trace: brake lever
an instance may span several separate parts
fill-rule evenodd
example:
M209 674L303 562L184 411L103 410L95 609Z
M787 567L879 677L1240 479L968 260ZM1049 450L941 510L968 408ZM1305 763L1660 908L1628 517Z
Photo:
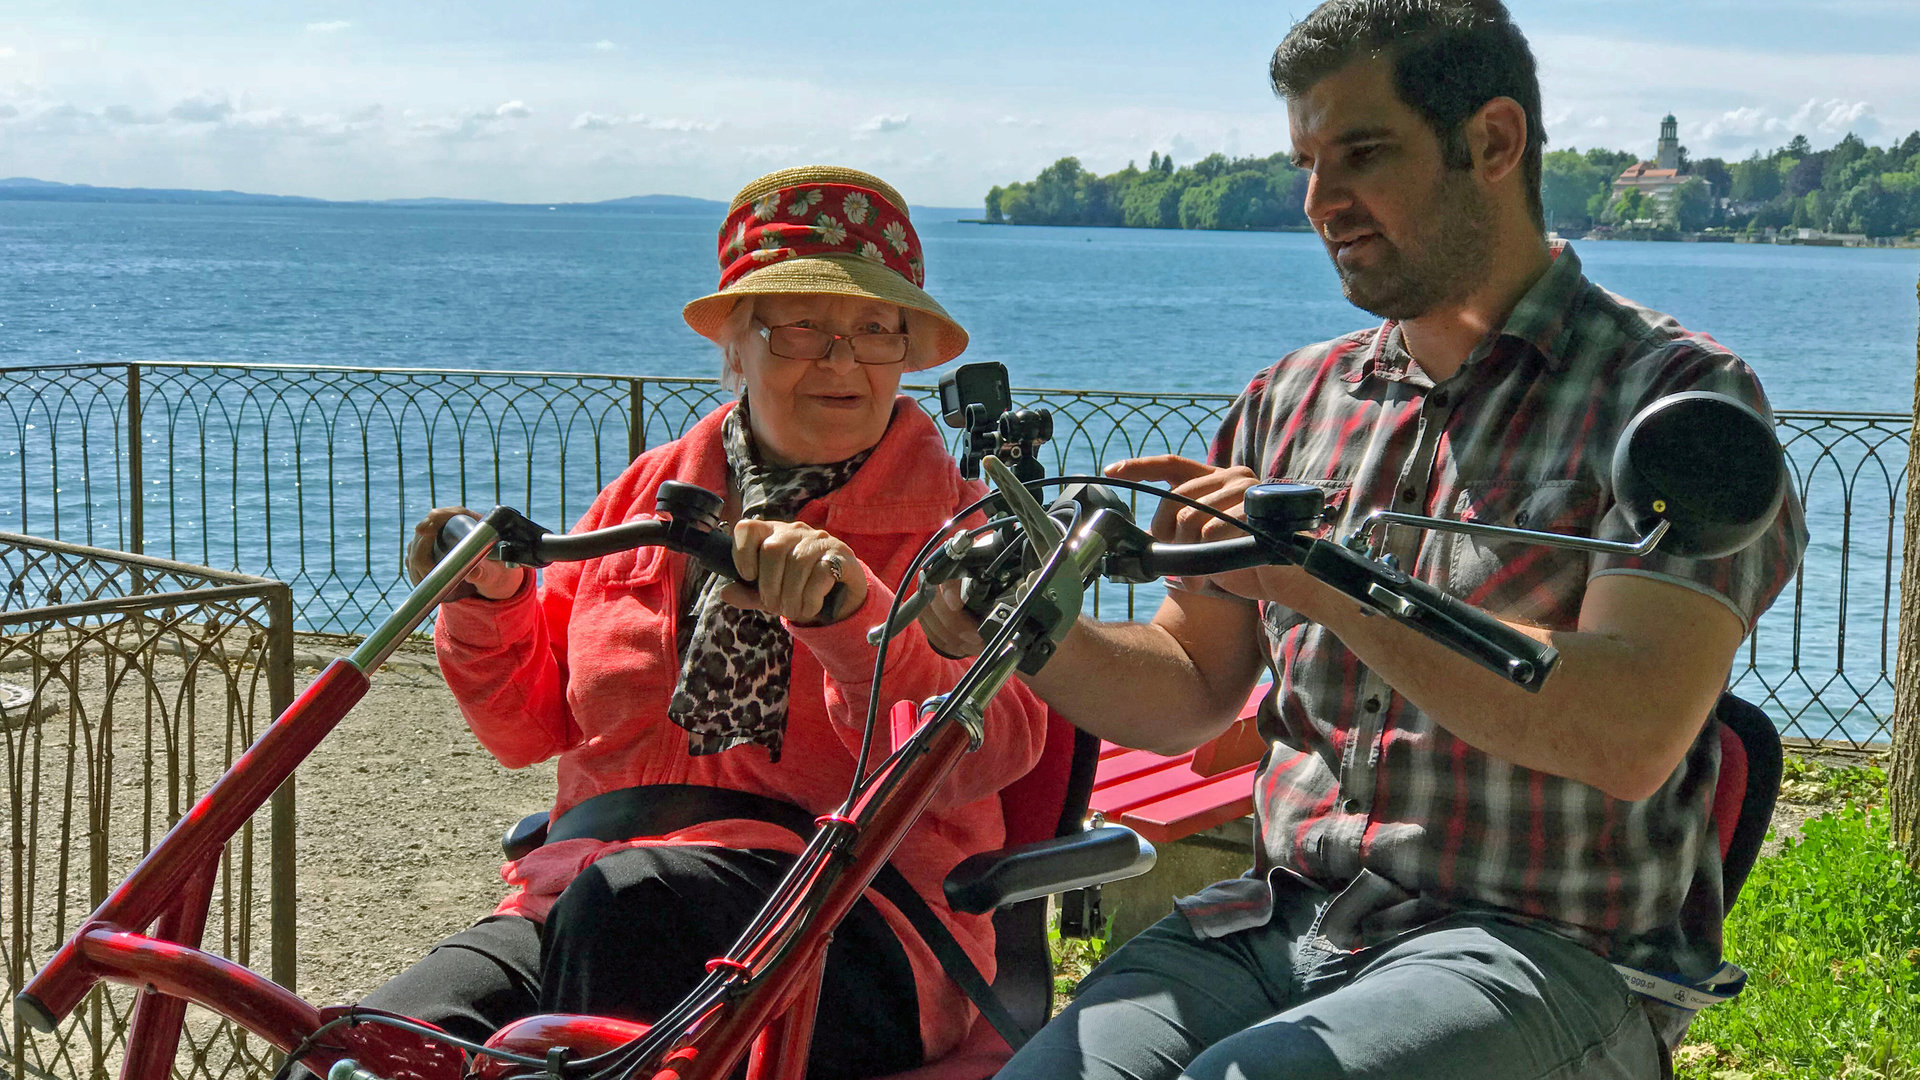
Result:
M930 557L918 576L915 592L902 602L891 620L868 629L867 640L870 645L877 646L903 632L930 603L939 585L956 577L974 561L967 557L986 545L978 545L963 532L949 540ZM980 461L985 475L993 484L1001 499L1034 548L1038 561L1044 563L1065 539L1065 530L1040 505L1013 471L995 456L988 455ZM994 556L1019 555L1015 551L991 551ZM974 613L984 617L987 609L983 607Z
M939 585L954 578L966 564L966 557L973 547L968 534L962 533L951 538L930 556L918 575L915 592L900 604L892 620L870 627L866 636L868 643L876 647L901 633L916 620L935 594Z
M1065 539L1065 532L1057 521L1050 517L1014 472L994 455L986 455L981 462L983 470L1023 530L1038 559L1044 563Z

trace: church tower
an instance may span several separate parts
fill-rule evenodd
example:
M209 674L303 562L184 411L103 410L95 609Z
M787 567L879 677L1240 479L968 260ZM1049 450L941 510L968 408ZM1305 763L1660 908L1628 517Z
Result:
M1677 119L1669 113L1662 122L1654 168L1665 170L1677 170L1679 166L1679 147L1677 133Z

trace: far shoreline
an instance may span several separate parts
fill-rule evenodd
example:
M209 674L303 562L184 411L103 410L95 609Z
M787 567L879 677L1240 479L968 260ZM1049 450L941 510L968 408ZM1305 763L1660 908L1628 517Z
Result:
M1889 250L1920 250L1920 238L1875 238L1877 242L1858 243L1825 238L1807 240L1763 237L1757 238L1742 234L1687 233L1628 235L1599 235L1591 232L1567 236L1549 230L1548 238L1585 242L1705 243L1792 247L1814 247ZM1105 223L1019 222L975 217L955 219L957 223L986 226L1103 229L1149 232L1236 233L1315 233L1311 227L1295 225L1212 228L1154 227Z

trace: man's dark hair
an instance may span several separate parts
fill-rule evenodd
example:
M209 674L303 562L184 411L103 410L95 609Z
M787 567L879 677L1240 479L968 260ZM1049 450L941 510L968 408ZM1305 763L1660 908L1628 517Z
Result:
M1470 167L1472 163L1463 123L1494 97L1512 97L1525 111L1528 129L1522 165L1529 209L1536 226L1545 230L1540 190L1544 134L1537 67L1529 45L1500 0L1328 0L1292 28L1273 54L1270 70L1274 92L1288 98L1301 96L1317 83L1357 59L1376 55L1392 62L1394 87L1400 99L1422 116L1441 141L1446 166L1457 169Z

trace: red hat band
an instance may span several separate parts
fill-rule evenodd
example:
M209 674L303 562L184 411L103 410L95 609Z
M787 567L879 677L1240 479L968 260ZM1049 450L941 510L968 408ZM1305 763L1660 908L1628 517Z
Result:
M924 266L919 239L906 215L872 189L851 185L829 183L800 185L777 189L731 212L719 233L720 290L724 290L753 270L791 258L819 255L854 255L885 266L917 287L924 286Z

